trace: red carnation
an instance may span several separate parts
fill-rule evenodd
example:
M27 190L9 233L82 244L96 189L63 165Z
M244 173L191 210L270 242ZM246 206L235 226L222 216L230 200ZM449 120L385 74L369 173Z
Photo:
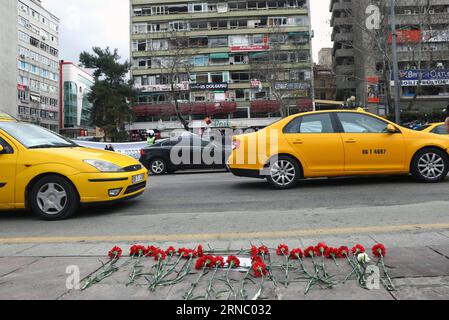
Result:
M269 249L265 246L260 246L258 250L260 255L268 256L270 254Z
M158 260L162 261L166 259L166 254L164 250L158 249L153 253L153 254L155 261L160 261Z
M339 257L339 250L338 248L328 247L325 252L324 255L326 258L332 258L334 259Z
M297 249L293 249L290 254L290 258L293 259L298 260L304 256L302 249L298 248Z
M251 260L253 264L259 262L260 262L264 263L263 259L259 256L253 256Z
M108 256L112 259L116 259L121 257L122 255L122 249L119 247L116 246L110 250L108 254Z
M288 256L289 252L289 248L286 244L283 244L279 245L279 246L277 250L277 255L282 256Z
M373 246L372 251L373 255L380 258L381 257L385 257L386 255L386 249L384 245L382 244L375 244L377 245Z
M165 251L166 255L171 256L172 256L176 253L176 249L172 246L170 247Z
M352 249L352 253L355 255L361 254L365 253L365 249L362 245L358 244L356 244Z
M251 248L251 256L254 257L258 255L259 253L258 249L257 247L253 245Z
M185 248L181 248L178 250L178 254L183 258L186 259L193 258L197 256L197 251L195 250Z
M145 255L147 250L145 246L139 245L135 245L130 248L130 256L143 256Z
M252 266L252 268L254 272L256 277L260 277L264 276L268 274L267 267L265 263L261 261L256 261Z
M319 244L315 247L315 251L316 255L321 257L322 256L325 254L326 250L329 247L324 243L317 243Z
M146 256L149 257L153 257L158 253L160 249L154 246L148 246L146 249Z
M235 256L229 256L227 259L227 263L230 268L237 267L237 269L240 265L240 260Z
M203 247L202 245L199 245L197 251L198 257L200 257L204 256L204 252Z
M258 248L254 246L252 246L251 251L251 255L252 257L259 256L259 255L266 256L270 254L269 251L269 249L265 246L261 246Z
M305 249L304 253L305 257L309 257L308 258L316 256L315 255L315 247L313 246L309 246L309 247Z
M225 263L224 258L221 256L216 256L215 258L214 256L213 263L213 267L224 267Z
M201 257L197 260L195 268L198 270L200 270L204 268L205 267L214 267L215 265L216 260L215 257L206 255Z
M341 246L338 251L339 251L338 255L340 256L338 257L344 258L349 256L349 248L346 246Z
M196 270L200 270L204 268L207 257L203 256L204 257L199 258L196 262L195 266Z

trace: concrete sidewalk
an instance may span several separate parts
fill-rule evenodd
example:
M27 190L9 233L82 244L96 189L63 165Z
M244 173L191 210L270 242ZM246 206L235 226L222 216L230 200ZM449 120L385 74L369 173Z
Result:
M72 290L66 288L66 267L74 265L79 267L81 280L90 275L101 267L100 260L107 262L107 252L115 245L121 246L125 255L119 263L128 259L126 256L132 244L100 243L61 243L57 244L0 244L0 299L88 299L158 299L182 299L194 281L198 278L198 274L189 275L185 280L175 286L158 289L155 293L149 291L147 281L142 277L138 278L134 284L127 287L130 266L122 268L112 276L84 291ZM339 284L331 290L314 286L308 295L303 294L308 282L301 278L299 271L294 269L290 271L288 288L284 287L285 272L280 267L275 267L273 273L277 281L276 287L270 280L265 284L262 297L269 299L347 299L351 300L368 299L449 299L449 238L434 242L435 236L427 233L412 233L399 236L386 234L373 236L335 237L327 237L318 240L326 242L330 246L346 245L350 247L357 243L364 245L371 257L371 248L379 238L388 248L386 263L389 268L389 273L397 290L389 293L383 286L378 290L367 290L360 288L355 280ZM317 239L287 240L254 241L255 245L267 245L271 250L272 266L283 264L283 259L275 255L275 248L282 243L286 243L292 248L316 245ZM346 261L339 261L339 267L330 259L325 263L331 275L337 275L336 280L341 282L352 270ZM223 242L215 241L209 245L216 250L228 250L237 251L250 248L250 243L246 241ZM227 289L223 281L216 280L214 285L215 293L223 291L216 299L227 299ZM204 296L212 271L202 280L195 291L195 296ZM244 273L233 271L230 278L238 291L240 288ZM259 289L258 279L254 284L250 280L245 287L251 300ZM165 249L169 246L195 248L199 243L159 243L160 247ZM154 264L152 259L147 258L143 260L144 270L149 272ZM219 271L217 278L224 279L225 271ZM309 259L305 266L311 271L313 267ZM206 242L203 246L208 250Z

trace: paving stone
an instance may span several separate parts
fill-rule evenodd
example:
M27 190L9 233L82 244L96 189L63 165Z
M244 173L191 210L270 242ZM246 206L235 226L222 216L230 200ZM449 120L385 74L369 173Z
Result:
M449 300L449 277L435 277L431 278L414 278L396 279L394 282L397 290L392 293L395 298L399 300Z
M24 257L17 258L3 257L4 258L0 258L0 282L2 282L1 276L2 277L10 273L15 272L15 271L20 272L21 269L25 268L33 263L37 262L40 258L36 258Z
M51 257L56 257L83 256L85 252L94 246L93 244L85 243L60 243L58 244L39 244L24 250L19 254L22 256L28 256Z
M0 257L10 257L22 255L23 252L28 249L32 248L36 246L35 244L1 244L0 247Z
M333 289L322 288L315 286L311 288L306 296L305 291L307 284L303 283L291 287L287 289L283 288L280 291L281 300L393 300L393 298L386 290L382 288L375 290L369 290L361 288L355 281L349 281L344 284L341 284L337 287Z
M436 251L440 254L444 256L448 259L449 259L449 245L432 245L428 247L432 248L431 249ZM448 262L449 264L449 261Z
M445 236L438 232L415 233L407 232L409 233L393 234L372 234L372 236L377 242L385 244L388 247L420 247L432 245L444 245L449 243L449 238L445 237Z
M387 252L386 263L390 270L390 276L395 278L414 277L428 277L449 276L449 260L429 248L423 247L417 247L415 248L392 248Z
M41 258L36 262L24 267L17 271L0 278L0 299L32 299L56 299L68 291L66 284L66 280L68 276L66 273L66 268L71 265L79 266L81 277L85 277L94 270L98 268L98 262L96 259L82 258Z

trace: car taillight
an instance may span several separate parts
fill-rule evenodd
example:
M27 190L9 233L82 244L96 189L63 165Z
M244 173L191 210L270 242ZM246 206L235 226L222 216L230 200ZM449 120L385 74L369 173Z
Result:
M234 140L233 143L232 148L233 146L233 150L236 150L240 148L240 141L238 140Z
M143 156L145 155L145 153L144 149L141 149L140 151L140 155Z

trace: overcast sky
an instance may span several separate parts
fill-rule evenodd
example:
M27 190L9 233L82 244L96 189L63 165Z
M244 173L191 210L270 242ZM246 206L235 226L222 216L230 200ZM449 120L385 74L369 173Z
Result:
M89 51L94 46L117 48L119 49L119 54L125 59L129 59L129 0L42 0L44 7L61 19L60 30L60 59L73 62L78 63L79 53L85 50ZM314 53L314 60L316 61L319 48L331 46L330 37L331 32L329 24L330 15L329 10L329 0L311 0L312 20L312 26L314 30L315 36L313 43Z

